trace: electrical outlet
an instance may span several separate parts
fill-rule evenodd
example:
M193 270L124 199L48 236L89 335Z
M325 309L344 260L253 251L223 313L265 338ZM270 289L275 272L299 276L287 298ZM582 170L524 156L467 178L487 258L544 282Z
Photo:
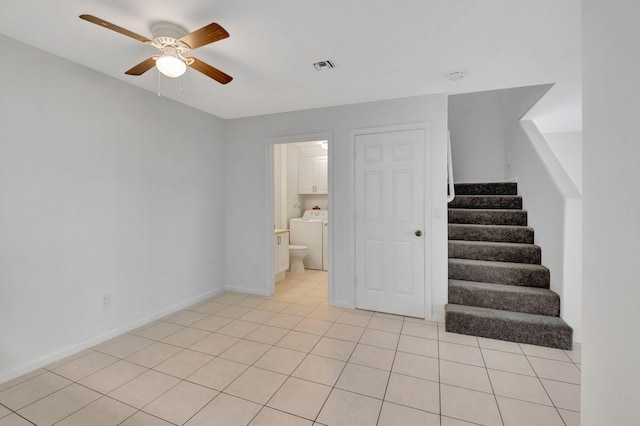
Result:
M111 296L110 294L106 294L101 297L100 304L101 309L107 309L110 307L111 303Z

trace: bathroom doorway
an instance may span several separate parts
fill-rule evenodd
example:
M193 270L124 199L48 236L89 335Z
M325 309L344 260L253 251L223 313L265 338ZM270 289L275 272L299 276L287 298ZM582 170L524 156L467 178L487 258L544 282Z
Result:
M331 134L317 134L291 138L271 140L269 146L270 165L269 170L271 213L273 220L269 231L273 233L273 292L284 301L291 301L295 298L308 297L310 302L316 302L320 296L326 304L331 292L329 284L331 280L331 228L330 224L331 186Z

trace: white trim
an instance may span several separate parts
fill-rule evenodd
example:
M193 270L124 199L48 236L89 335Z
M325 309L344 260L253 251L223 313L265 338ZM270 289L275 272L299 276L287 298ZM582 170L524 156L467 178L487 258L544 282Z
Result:
M454 181L453 166L451 144L451 140L450 131L447 131L447 172L449 193L447 197L447 203L449 203L455 199L455 188Z
M228 290L224 288L221 288L201 294L201 295L146 316L121 327L112 330L77 344L72 345L65 348L41 357L35 360L23 365L12 371L0 377L0 384L43 367L66 357L92 347L120 335L136 329L187 307L215 296Z
M267 293L261 290L253 288L248 288L240 286L226 286L224 291L229 291L236 292L240 293L267 297L272 295ZM273 245L273 241L271 241L272 243Z
M322 132L318 133L283 136L267 138L266 143L267 175L265 181L266 185L265 192L267 195L266 210L265 215L266 221L265 228L267 245L265 249L267 256L266 274L264 284L264 295L269 296L275 292L275 276L273 267L274 259L273 234L274 214L274 164L273 153L274 145L280 144L324 140L328 140L328 149L327 153L328 159L328 221L330 225L333 221L333 151L332 147L333 143L333 132ZM329 304L334 305L333 294L334 294L333 287L333 227L329 225L328 238L329 249L328 256L328 296Z

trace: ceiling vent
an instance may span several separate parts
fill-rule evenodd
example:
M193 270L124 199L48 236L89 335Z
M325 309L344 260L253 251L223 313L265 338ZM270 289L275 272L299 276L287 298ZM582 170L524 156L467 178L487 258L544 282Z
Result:
M323 60L325 61L320 61L313 64L315 68L317 71L321 71L331 69L333 69L335 66L333 62L329 60Z

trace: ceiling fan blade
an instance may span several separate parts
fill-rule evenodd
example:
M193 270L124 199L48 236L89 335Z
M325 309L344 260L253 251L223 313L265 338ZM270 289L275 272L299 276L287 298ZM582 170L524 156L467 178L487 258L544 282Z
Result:
M124 74L137 76L141 75L155 66L157 60L160 56L154 56L147 59L136 65L127 71Z
M226 84L233 80L233 78L225 73L210 65L195 58L191 57L186 57L188 65L192 68L217 81L222 84Z
M215 23L212 23L185 36L180 39L180 40L189 46L192 50L217 41L229 37L229 33L219 25Z
M143 43L152 41L147 38L123 28L118 26L91 15L84 14L79 16L82 19L87 21L101 26L124 35L135 39Z

